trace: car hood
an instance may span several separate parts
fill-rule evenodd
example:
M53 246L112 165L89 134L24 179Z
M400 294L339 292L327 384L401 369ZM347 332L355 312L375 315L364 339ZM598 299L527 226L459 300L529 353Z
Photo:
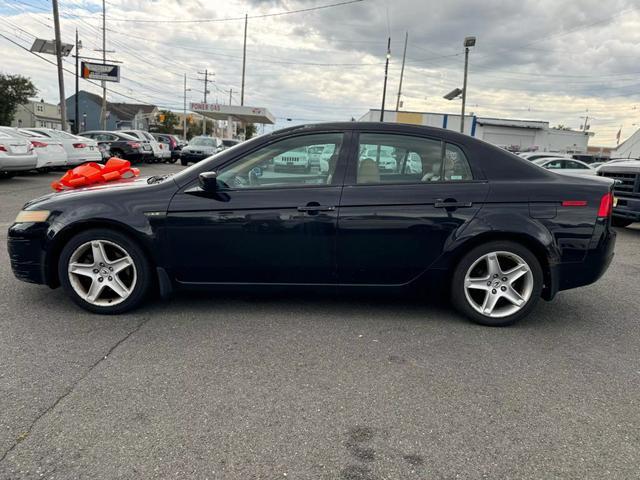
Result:
M630 160L622 162L617 162L610 164L604 164L598 167L598 172L619 172L640 173L640 161L636 160Z
M148 177L136 177L134 178L122 179L93 185L84 187L76 188L50 193L27 202L23 207L26 208L39 204L45 204L54 203L60 200L71 200L78 201L78 199L93 198L104 195L118 195L124 191L136 190L146 188L152 188L160 183L151 184L147 183ZM170 178L161 183L168 182L173 182Z

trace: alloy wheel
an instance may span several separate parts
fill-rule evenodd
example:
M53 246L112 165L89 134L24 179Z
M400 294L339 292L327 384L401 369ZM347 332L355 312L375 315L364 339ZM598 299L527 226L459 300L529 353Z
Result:
M70 283L75 292L85 301L96 306L111 306L116 305L126 300L134 290L137 280L137 271L133 260L125 249L113 242L105 240L93 240L80 245L71 255L68 265L68 274Z
M473 309L485 316L493 318L502 318L512 315L520 310L530 300L534 286L534 278L531 268L523 258L511 252L503 251L495 251L483 255L474 262L466 272L464 282L464 290L466 298Z

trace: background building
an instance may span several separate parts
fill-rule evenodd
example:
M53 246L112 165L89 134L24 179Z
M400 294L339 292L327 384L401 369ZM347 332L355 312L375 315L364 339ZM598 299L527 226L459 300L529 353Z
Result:
M33 128L40 127L57 129L61 129L61 120L60 109L58 105L44 102L44 100L38 101L29 101L28 103L19 105L14 116L11 126L25 128Z
M551 128L548 121L539 121L478 117L474 115L465 115L465 133L469 135L512 151L544 151L564 153L583 153L587 152L589 138L593 133L564 129ZM457 114L422 112L385 111L384 122L417 124L436 127L459 131L461 116ZM361 121L380 121L380 110L373 109L358 120Z
M107 115L106 130L132 129L149 130L149 126L154 123L159 110L156 106L145 104L137 104L117 103L107 102ZM79 131L94 130L98 130L102 129L100 120L101 114L102 98L98 95L83 90L78 92L79 108ZM75 124L75 94L66 99L68 119L71 125Z
M638 130L628 138L617 147L611 154L611 158L631 158L640 159L640 130Z

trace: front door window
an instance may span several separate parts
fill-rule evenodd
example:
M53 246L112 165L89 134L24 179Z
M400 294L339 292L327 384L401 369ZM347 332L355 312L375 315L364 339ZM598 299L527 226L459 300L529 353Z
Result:
M273 143L245 156L240 160L221 170L218 175L218 180L227 188L234 189L257 188L281 188L331 184L343 142L343 133L328 133L295 137Z

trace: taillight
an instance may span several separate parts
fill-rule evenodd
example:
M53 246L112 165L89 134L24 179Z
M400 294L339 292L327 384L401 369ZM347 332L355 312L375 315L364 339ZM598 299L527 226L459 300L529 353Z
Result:
M611 216L613 209L613 193L611 192L606 193L601 199L598 211L598 218L606 218Z
M140 143L130 141L126 143L133 148L139 148L141 147Z
M74 142L73 147L77 149L82 149L87 147L88 146L84 143L75 143Z
M566 200L562 202L562 206L565 207L574 207L587 206L587 201L581 200Z
M31 141L32 146L35 148L43 148L48 146L48 144L43 142L37 141Z
M8 150L7 149L4 145L0 145L0 151L2 151L7 152Z

